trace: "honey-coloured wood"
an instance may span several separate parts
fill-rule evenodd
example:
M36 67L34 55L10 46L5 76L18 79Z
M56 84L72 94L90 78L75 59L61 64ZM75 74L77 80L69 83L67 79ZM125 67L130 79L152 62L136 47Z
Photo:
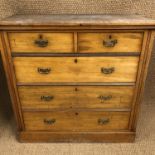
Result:
M41 109L39 110L48 109L54 109L71 108L69 109L76 108L87 108L91 109L96 108L102 109L100 108L106 109L111 108L115 109L116 107L116 110L120 108L129 109L131 108L132 101L134 93L134 87L132 86L19 86L18 89L20 99L22 107L22 108L26 110L30 109Z
M14 57L13 59L17 82L21 82L25 83L30 82L135 82L136 80L137 71L138 67L139 57L76 57L78 58L72 57L27 57ZM49 73L41 73L39 72L44 72L44 71ZM38 69L42 69L41 71L39 70L38 72Z
M43 131L75 131L84 131L82 132L91 131L98 131L102 132L108 130L128 130L128 126L130 113L128 112L112 112L92 111L80 111L76 110L74 111L64 110L66 111L46 112L24 112L23 115L24 115L25 127L27 131L38 131L36 130Z
M9 33L8 36L10 43L11 52L19 52L19 53L23 52L32 53L30 52L36 53L34 52L41 53L39 52L45 53L43 52L54 53L69 53L74 52L74 34L72 33L67 33L51 32L47 33L43 32L30 33L19 32L15 33Z
M125 131L119 132L57 132L35 131L37 132L31 131L24 131L19 133L18 138L20 142L27 142L31 143L38 142L72 142L70 143L85 142L89 143L98 142L107 143L111 142L116 143L130 143L135 141L135 132L129 132Z
M80 53L95 53L112 52L141 52L142 45L143 39L143 33L120 33L98 33L92 32L94 33L78 33L78 49Z
M105 15L26 15L16 15L0 21L0 32L1 30L0 41L1 51L13 107L17 122L18 130L18 139L22 142L133 142L135 138L135 134L139 108L150 58L155 34L155 20L145 18L137 16Z

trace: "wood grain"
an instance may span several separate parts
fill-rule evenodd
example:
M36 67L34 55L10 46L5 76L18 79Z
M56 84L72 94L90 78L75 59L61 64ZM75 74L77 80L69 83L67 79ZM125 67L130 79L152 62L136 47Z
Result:
M143 37L143 33L106 33L97 33L93 32L95 33L78 33L78 46L79 52L84 53L89 53L87 52L94 53L113 52L141 52ZM113 47L107 47L102 43L111 41L113 40L117 40L117 42L115 46ZM108 38L111 37L111 39Z
M74 111L70 111L66 110L66 111L46 112L33 112L35 113L29 112L24 112L24 117L26 130L29 131L77 131L99 131L114 130L118 131L119 130L127 130L128 128L129 119L130 113L128 112L102 112L96 111L98 112L92 111L77 111L79 110ZM109 119L109 122L104 124L98 124L98 119ZM48 124L44 123L44 119L49 120L54 119L56 120L54 124Z
M26 53L35 52L50 52L54 53L56 52L60 53L73 52L74 50L74 34L72 33L58 33L60 32L47 33L43 32L45 33L39 32L41 33L28 33L18 32L16 33L10 33L8 34L11 48L12 53L13 52L28 52ZM38 40L40 35L42 35L43 38L41 39L49 41L47 47L38 47L35 43L36 40Z
M101 108L127 108L127 109L131 108L132 99L134 92L134 87L132 86L19 86L18 89L20 99L22 106L23 109L55 109L64 108ZM53 99L49 101L40 100L42 96L49 96L53 97Z
M77 57L79 58L71 57L62 57L64 58L57 57L51 58L53 57L28 57L30 58L22 57L17 57L13 58L17 81L20 82L135 82L137 73L137 69L139 60L139 57ZM38 67L45 68L50 68L51 70L52 71L48 74L42 74L38 73ZM110 74L105 74L101 72L102 67L103 68L107 68L105 69L114 68L114 72ZM77 61L77 63L74 62Z

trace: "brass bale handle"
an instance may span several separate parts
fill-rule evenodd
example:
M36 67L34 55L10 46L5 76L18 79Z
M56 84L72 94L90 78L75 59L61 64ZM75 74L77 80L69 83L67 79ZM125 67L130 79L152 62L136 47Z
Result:
M49 74L51 72L51 68L42 68L38 67L38 73L43 74Z
M104 125L109 123L110 122L109 118L102 118L98 119L98 124L100 125Z
M112 99L112 95L105 96L101 95L98 97L101 101L107 101Z
M37 45L39 47L47 47L48 45L48 40L42 38L44 37L41 35L39 35L39 39L38 39L34 41L35 45Z
M41 96L41 100L44 101L50 101L54 99L54 96Z
M103 45L106 47L114 47L118 42L116 39L114 40L103 41Z
M45 119L43 120L44 124L51 125L55 123L56 121L56 119Z
M103 68L105 67L101 68L101 72L104 74L112 74L115 70L115 68L114 67L108 68Z

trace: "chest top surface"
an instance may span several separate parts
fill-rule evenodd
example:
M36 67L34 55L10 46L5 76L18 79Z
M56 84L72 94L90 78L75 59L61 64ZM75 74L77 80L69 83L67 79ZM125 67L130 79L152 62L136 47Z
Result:
M97 26L141 26L147 26L153 28L154 25L155 27L155 20L135 15L15 15L10 17L9 17L0 21L0 26L56 26L54 25L61 26L90 26L88 25Z

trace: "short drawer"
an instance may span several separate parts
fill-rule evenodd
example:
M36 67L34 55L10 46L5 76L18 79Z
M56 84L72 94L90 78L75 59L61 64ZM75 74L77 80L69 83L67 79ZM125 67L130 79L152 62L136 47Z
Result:
M71 57L19 57L15 57L14 59L13 57L15 71L17 80L19 82L135 82L136 80L137 71L138 67L139 57L77 57L79 58Z
M84 53L88 53L113 52L141 52L142 45L143 39L143 33L79 33L78 36L78 48L79 52Z
M114 130L128 130L129 121L130 113L128 112L112 112L92 111L57 111L53 112L23 112L25 127L26 130L41 131L79 131L77 132L84 131L95 131Z
M19 86L18 89L20 99L21 103L23 109L43 109L68 108L72 109L73 108L106 108L131 108L132 101L134 92L134 87L132 86Z
M9 33L9 38L11 50L13 52L19 52L30 53L30 52L34 53L38 53L43 52L43 53L47 52L62 53L73 52L74 46L74 40L73 33L21 33L17 32L19 33Z

